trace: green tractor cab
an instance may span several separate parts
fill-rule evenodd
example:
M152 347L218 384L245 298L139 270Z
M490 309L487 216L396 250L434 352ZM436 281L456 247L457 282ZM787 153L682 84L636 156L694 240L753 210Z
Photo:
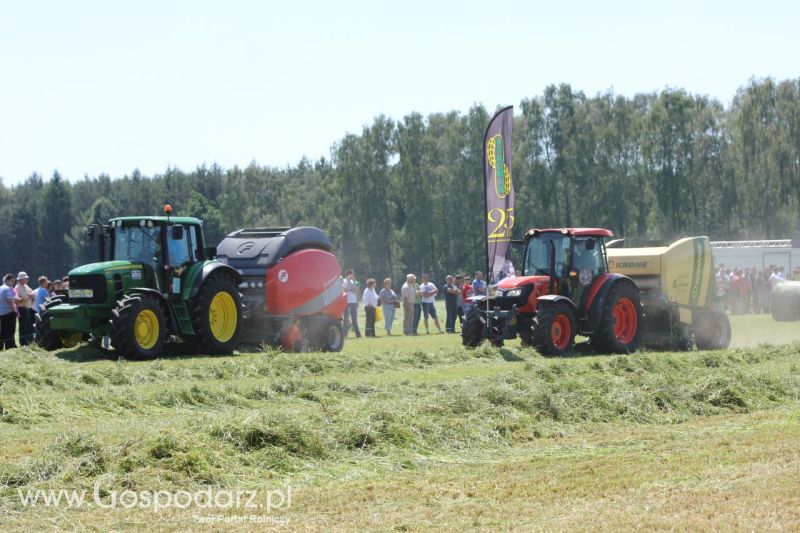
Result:
M201 220L191 217L170 217L171 208L166 206L167 216L122 217L111 219L107 225L99 224L89 226L87 234L98 242L99 262L77 267L69 272L69 289L46 302L37 317L36 337L39 344L49 350L73 346L86 337L102 338L123 357L137 359L158 357L168 339L175 338L188 342L197 353L231 353L236 343L242 319L242 303L238 288L241 276L235 269L214 259L215 249L205 247Z

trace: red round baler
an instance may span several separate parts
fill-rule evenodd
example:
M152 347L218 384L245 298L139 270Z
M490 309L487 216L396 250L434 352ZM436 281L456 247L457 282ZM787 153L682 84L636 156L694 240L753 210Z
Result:
M235 231L226 236L217 247L217 258L235 268L242 276L240 287L245 308L241 340L248 343L259 342L283 346L288 349L302 350L307 348L328 351L341 351L344 341L341 318L347 302L342 285L341 270L327 235L318 228L304 226L293 228L246 228Z

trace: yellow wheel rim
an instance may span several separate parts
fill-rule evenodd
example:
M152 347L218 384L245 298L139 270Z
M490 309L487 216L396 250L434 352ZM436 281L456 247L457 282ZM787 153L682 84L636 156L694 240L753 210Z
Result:
M234 335L236 330L238 317L235 302L232 296L227 292L221 291L214 296L209 307L209 326L214 339L220 342L228 342Z
M144 309L138 314L135 321L135 338L138 345L145 350L151 349L156 343L159 337L159 325L158 320L154 312L148 309Z
M59 335L62 345L66 348L72 348L78 345L82 339L82 334L79 332L64 334Z

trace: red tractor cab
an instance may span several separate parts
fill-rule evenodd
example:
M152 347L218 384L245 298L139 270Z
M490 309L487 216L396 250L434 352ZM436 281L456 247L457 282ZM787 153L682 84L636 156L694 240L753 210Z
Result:
M572 350L576 334L589 337L592 348L600 353L631 353L639 347L641 335L642 309L639 290L629 277L609 272L604 239L613 237L612 231L595 228L529 229L524 238L523 276L505 278L492 287L488 296L471 297L473 306L461 333L464 346L475 347L485 338L497 346L519 336L524 346L532 346L544 355L564 355Z
M327 235L320 229L312 227L289 228L246 228L235 231L226 236L217 247L217 259L236 269L241 277L240 289L244 306L244 317L241 336L244 343L265 343L293 350L315 349L325 351L341 351L344 341L341 319L346 303L342 285L341 270Z

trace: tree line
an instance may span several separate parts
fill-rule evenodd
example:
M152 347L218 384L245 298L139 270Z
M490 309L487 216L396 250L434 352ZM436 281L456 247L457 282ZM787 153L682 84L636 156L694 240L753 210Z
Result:
M189 173L172 167L161 174L146 177L138 171L118 178L102 175L71 182L56 172L47 180L35 173L18 186L0 186L0 271L60 277L74 266L96 260L96 247L83 237L87 223L120 215L159 214L165 202L172 203L175 213L203 218L207 241L216 245L227 232L241 227L313 225L325 229L334 243L342 265L365 275L398 277L407 272L471 272L484 265L482 154L483 134L492 112L477 104L464 113L410 114L397 120L379 115L359 133L346 135L332 146L330 158L304 159L294 166L279 168L252 163L245 167L202 166ZM568 85L549 85L541 95L523 100L515 110L513 142L513 179L517 194L515 236L530 227L573 226L606 227L637 242L662 242L677 236L703 234L715 239L788 238L797 227L800 201L800 79L780 81L756 78L738 90L730 104L675 88L627 97L609 91L590 97Z

